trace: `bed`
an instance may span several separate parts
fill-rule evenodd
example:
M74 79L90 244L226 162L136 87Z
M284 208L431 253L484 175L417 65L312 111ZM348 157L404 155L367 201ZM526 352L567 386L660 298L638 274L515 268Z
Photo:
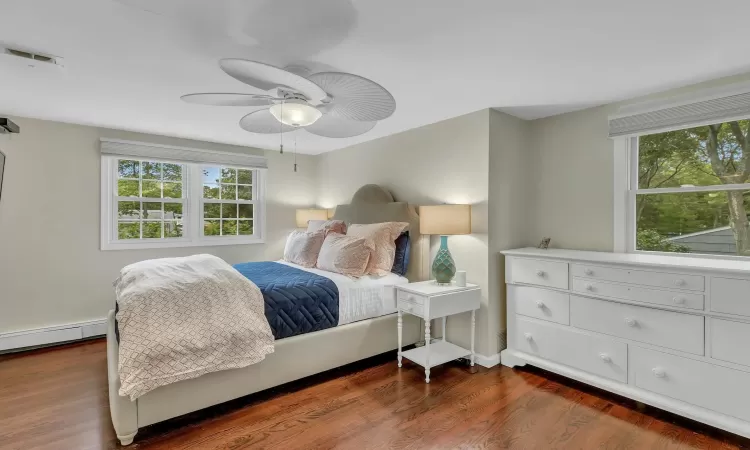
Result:
M261 362L244 368L209 373L196 378L159 387L134 400L119 395L118 344L115 311L111 311L108 318L107 344L110 409L116 434L123 445L130 444L140 428L376 355L397 348L395 285L426 279L428 243L419 233L419 219L414 207L402 202L396 202L388 191L376 185L366 185L356 192L350 204L337 206L334 218L351 223L408 222L411 239L411 254L406 278L393 274L380 278L368 276L353 280L339 274L301 267L281 261L245 263L234 265L238 271L255 282L264 294L267 317L275 338L275 350ZM404 318L403 341L405 345L416 343L421 337L420 322L411 315ZM330 301L335 290L337 302ZM296 291L306 291L293 299Z

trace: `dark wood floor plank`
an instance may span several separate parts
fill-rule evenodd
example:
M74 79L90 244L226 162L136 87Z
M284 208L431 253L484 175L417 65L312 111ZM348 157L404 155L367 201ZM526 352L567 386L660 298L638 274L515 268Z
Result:
M423 369L408 362L400 370L391 354L342 368L143 429L130 449L202 450L276 448L285 450L346 449L518 448L523 449L727 449L750 448L750 441L652 408L641 408L634 402L537 369L474 368L452 363L433 369L430 384L424 384ZM18 354L0 356L0 449L87 449L94 450L119 448L109 419L105 343L101 340Z

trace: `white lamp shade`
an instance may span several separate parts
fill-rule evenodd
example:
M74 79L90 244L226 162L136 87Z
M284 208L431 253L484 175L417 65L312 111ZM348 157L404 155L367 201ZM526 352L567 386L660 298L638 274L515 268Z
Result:
M420 233L426 235L448 235L471 234L471 205L436 205L434 206L422 206L419 208L420 216Z
M328 210L324 209L297 209L296 212L296 223L298 228L307 228L309 220L328 220Z
M323 115L318 109L300 101L291 101L273 105L270 109L271 114L279 121L287 125L297 127L303 127L311 125L317 121Z

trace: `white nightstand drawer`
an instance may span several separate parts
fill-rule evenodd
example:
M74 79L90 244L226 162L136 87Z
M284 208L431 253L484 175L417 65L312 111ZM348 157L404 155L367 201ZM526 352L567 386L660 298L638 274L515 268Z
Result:
M537 323L524 318L518 317L516 323L515 345L518 350L567 365L590 373L625 383L627 379L627 345L616 340L598 336L591 336L567 327Z
M577 278L573 278L571 291L580 293L656 304L666 305L674 307L701 310L704 308L704 298L703 294L662 290L644 287L621 284L609 283L589 279Z
M576 327L646 343L700 355L704 354L704 317L676 312L655 309L575 296L571 296L571 310L570 321L571 325Z
M690 275L662 272L615 268L584 264L571 264L571 274L575 277L582 277L606 281L610 281L643 285L647 286L699 291L704 291L705 287L705 277L698 275Z
M645 349L632 347L633 355L631 361L635 375L635 385L640 388L745 420L750 420L750 392L747 388L750 383L750 373L740 371L686 358Z
M398 290L398 301L404 301L421 305L424 305L426 298L423 296L404 291Z
M399 299L398 306L399 309L410 314L424 318L424 310L423 305L418 304Z
M508 301L513 301L515 306L515 313L519 314L566 325L569 324L569 295L565 293L539 288L524 286L508 285Z
M521 258L513 258L510 262L511 266L512 282L544 286L562 289L568 289L568 263Z

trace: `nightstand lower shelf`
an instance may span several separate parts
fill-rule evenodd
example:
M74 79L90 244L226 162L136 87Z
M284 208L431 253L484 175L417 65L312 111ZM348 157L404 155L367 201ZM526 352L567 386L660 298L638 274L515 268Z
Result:
M431 368L459 358L467 357L471 355L471 351L446 341L440 340L430 343L429 366L426 364L427 347L423 346L402 352L402 357L406 358L426 368Z

